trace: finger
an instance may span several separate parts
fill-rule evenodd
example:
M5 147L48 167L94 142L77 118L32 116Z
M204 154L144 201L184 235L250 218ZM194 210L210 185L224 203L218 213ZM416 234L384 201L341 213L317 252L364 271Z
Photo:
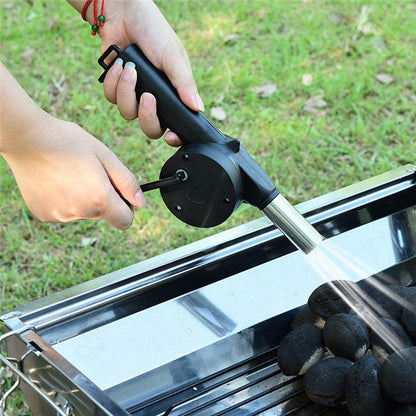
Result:
M178 147L182 145L183 143L179 137L173 132L172 131L168 131L165 135L165 139L166 143L173 147Z
M195 92L192 90L194 89L187 86L178 86L177 89L179 95L182 101L183 102L189 107L194 110L198 112L206 110L205 109L205 107L201 97L200 96L197 91Z
M112 166L111 170L108 172L111 182L120 195L132 205L138 207L145 207L145 199L144 195L134 174L129 170L119 161L116 166Z
M104 94L108 101L114 104L118 103L117 102L117 87L120 77L123 67L122 69L123 62L121 58L117 58L106 75L104 81L103 86L104 90Z
M171 49L163 59L163 70L166 74L178 92L181 99L187 106L196 111L204 111L204 104L198 92L197 87L192 72L190 62L185 50L180 42L180 41L172 51Z
M104 149L98 156L113 187L121 197L134 206L139 207L144 207L145 203L145 198L143 193L135 176L111 151Z
M136 98L135 90L137 79L137 73L135 69L135 64L131 62L127 62L121 74L117 87L117 105L119 109L121 116L127 120L131 120L137 118L138 110L138 106Z
M161 128L159 120L157 116L156 99L152 94L148 93L143 93L140 99L138 114L140 126L143 131L149 138L154 139L160 138L164 134L164 129Z
M129 228L133 221L134 216L133 209L129 206L121 199L119 194L118 194L113 187L109 192L104 209L103 209L101 218L105 220L110 225L121 230L125 230Z

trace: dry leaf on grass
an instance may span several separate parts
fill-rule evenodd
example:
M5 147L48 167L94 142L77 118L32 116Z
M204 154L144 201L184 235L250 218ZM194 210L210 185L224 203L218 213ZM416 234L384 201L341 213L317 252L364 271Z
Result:
M370 8L367 6L365 5L361 8L361 12L358 20L357 27L357 31L359 32L363 32L363 29L366 24L367 24L369 16L371 12Z
M257 94L259 98L265 98L269 97L275 93L277 89L277 88L276 84L265 84L265 85L258 87L251 88L251 91Z
M62 75L60 79L58 80L54 77L51 78L50 89L51 94L56 97L57 96L66 92L67 88L67 85L65 81L65 75Z
M381 73L376 75L376 80L383 84L391 84L393 81L394 83L394 77L388 74L384 73Z
M302 76L302 85L306 86L310 86L312 84L313 80L313 78L311 74L307 73Z
M21 56L23 60L27 63L31 63L32 61L33 55L35 51L30 47L28 45L22 53Z
M87 237L83 237L81 243L81 245L82 247L93 246L96 244L97 240L97 238L93 237L94 238Z
M238 34L229 34L224 37L224 43L229 44L235 43L239 36Z
M338 13L332 13L330 17L330 20L334 23L336 24L347 23L349 19L348 18L346 15Z
M367 6L363 6L361 10L361 13L358 22L357 27L357 31L362 34L365 35L371 34L375 34L379 33L377 28L373 23L369 22L369 17L371 13L371 9Z
M381 37L377 36L378 37L375 37L371 43L372 47L378 51L379 52L380 52L386 49L387 47L386 43Z
M59 21L55 18L54 18L49 21L47 26L48 30L50 30L55 27L58 22Z
M36 17L36 13L35 12L31 12L31 14L30 12L26 19L28 22L32 20Z
M317 96L311 98L307 100L304 107L304 111L310 114L321 116L325 115L328 111L324 108L327 107L327 102L321 97L323 96Z
M225 120L227 116L226 112L225 111L222 107L218 106L216 107L212 107L210 113L211 117L216 120L221 121Z
M378 34L379 32L377 28L374 24L370 23L364 25L361 31L364 35L371 34Z

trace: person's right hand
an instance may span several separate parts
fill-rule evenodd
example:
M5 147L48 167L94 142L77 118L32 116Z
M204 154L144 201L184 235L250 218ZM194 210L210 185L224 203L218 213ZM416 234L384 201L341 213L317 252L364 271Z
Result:
M198 93L188 56L181 42L152 0L131 0L123 2L110 0L105 3L106 23L98 30L103 42L102 47L103 53L111 44L117 44L122 50L132 43L136 43L149 60L160 70L165 73L177 91L182 101L191 109L197 111L204 111L204 106L202 100ZM154 96L148 93L143 93L138 107L134 90L137 79L135 68L129 65L122 66L122 62L117 61L106 75L104 82L104 92L107 99L118 106L121 115L126 119L132 120L138 117L141 128L147 136L153 139L161 137L164 131L159 122L156 112L156 101ZM166 132L165 139L171 146L178 146L182 143L174 132Z
M32 127L18 140L9 142L1 151L12 170L23 197L30 211L39 219L46 222L66 222L81 219L103 219L112 226L121 229L126 229L131 225L133 218L133 210L128 204L139 207L144 205L145 200L135 177L105 145L74 123L63 121L43 113Z

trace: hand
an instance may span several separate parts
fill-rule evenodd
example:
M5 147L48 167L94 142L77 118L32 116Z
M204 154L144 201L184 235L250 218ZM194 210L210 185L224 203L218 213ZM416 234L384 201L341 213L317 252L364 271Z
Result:
M196 86L187 54L182 44L157 7L151 0L131 0L122 2L113 0L106 0L105 5L106 23L99 29L99 33L102 38L102 53L114 43L122 49L135 42L151 62L159 69L165 73L177 90L182 101L194 111L203 111L204 107ZM138 107L134 91L137 79L135 68L127 64L123 70L119 60L113 66L106 76L104 83L104 92L107 99L117 105L122 116L127 119L135 119L138 115L140 125L145 134L151 138L160 138L164 132L156 115L156 100L151 94L146 93L142 96ZM164 137L170 145L177 146L181 144L180 139L172 132L168 132ZM91 22L92 8L90 5L87 16ZM81 5L73 4L79 11ZM68 0L72 3L76 0Z
M144 206L144 197L135 177L108 148L76 124L60 120L44 113L33 127L25 132L25 137L21 137L3 150L3 155L11 168L27 206L36 217L45 222L65 222L81 219L103 219L112 226L121 229L126 229L131 225L133 218L133 210L120 196L135 206Z

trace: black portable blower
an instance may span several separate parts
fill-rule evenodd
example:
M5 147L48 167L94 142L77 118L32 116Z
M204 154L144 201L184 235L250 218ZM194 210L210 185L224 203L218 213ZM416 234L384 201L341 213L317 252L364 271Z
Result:
M136 66L138 77L136 88L136 95L138 102L144 91L154 95L157 101L157 112L161 125L175 132L184 143L175 154L167 160L161 170L159 180L142 186L143 191L159 188L163 199L169 210L182 221L195 227L212 227L222 223L244 202L257 207L279 228L294 245L305 253L310 253L324 238L307 221L278 191L269 177L248 153L238 140L225 135L216 128L203 114L189 109L180 99L176 91L164 73L155 68L136 45L132 44L123 51L115 45L110 46L97 61L105 69L98 81L103 82L105 75L118 56L125 62L133 62ZM105 61L111 53L114 57L108 65Z

